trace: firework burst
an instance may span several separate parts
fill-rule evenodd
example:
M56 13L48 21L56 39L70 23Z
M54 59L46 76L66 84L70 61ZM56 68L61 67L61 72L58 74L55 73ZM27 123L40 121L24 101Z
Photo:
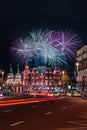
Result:
M25 39L21 38L13 43L11 47L11 55L17 59L18 61L23 62L29 61L33 59L34 59L36 64L39 64L39 62L43 62L46 64L48 58L50 62L50 63L55 65L56 64L62 64L62 63L66 64L66 59L67 57L71 59L74 57L75 57L75 53L78 48L79 44L81 41L78 35L77 34L70 31L65 30L63 33L63 31L59 31L57 32L53 30L52 31L44 30L46 31L38 30L39 31L34 31L28 34L30 35L24 38Z
M17 40L12 44L12 45L10 49L11 51L11 55L16 58L17 61L19 61L19 60L23 62L27 61L29 56L30 50L29 51L29 46L27 42L26 41L25 43L26 39L21 38Z
M56 38L56 40L55 44L56 42L55 47L56 48L60 51L65 54L67 58L71 59L75 57L76 53L76 52L78 48L81 44L80 45L81 41L81 40L79 36L78 37L78 33L77 35L74 31L73 33L70 29L69 31L65 30L64 32L62 31L58 32L60 33L56 32L58 33L58 38Z

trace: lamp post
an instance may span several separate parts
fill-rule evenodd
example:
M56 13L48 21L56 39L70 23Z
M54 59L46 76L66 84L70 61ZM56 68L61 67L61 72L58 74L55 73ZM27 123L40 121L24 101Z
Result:
M78 83L79 79L78 74L78 70L79 62L76 62L76 80Z
M4 71L2 71L2 85L4 81Z
M62 76L63 84L64 87L64 73L66 72L62 71L63 78Z
M62 79L64 91L65 91L64 84L64 75L65 71L62 71Z
M3 85L4 81L4 70L3 72L0 68L0 85Z
M76 65L76 77L78 74L78 70L79 62L77 62Z

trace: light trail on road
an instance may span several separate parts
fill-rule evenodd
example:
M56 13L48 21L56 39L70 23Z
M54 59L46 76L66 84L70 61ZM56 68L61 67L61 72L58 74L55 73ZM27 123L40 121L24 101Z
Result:
M61 99L63 98L58 98L51 97L47 98L40 98L26 99L21 99L13 100L9 100L1 101L0 103L0 107L6 106L17 105L22 104L35 103L47 101L56 100Z
M49 115L53 113L52 112L49 112L45 113L45 115Z

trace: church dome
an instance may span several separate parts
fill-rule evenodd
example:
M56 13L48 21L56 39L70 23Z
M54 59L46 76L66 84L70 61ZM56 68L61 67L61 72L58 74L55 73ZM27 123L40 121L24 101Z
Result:
M14 74L12 73L8 73L7 78L14 78Z

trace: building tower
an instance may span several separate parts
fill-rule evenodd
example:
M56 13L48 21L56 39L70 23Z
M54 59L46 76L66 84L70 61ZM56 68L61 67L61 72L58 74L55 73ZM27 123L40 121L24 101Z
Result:
M7 81L6 82L7 86L13 86L14 84L14 76L12 68L12 64L10 64L10 71L7 76Z
M19 84L20 86L21 82L21 76L19 67L19 63L17 66L17 72L15 76L15 84Z
M22 74L22 81L23 87L23 91L27 91L29 89L30 85L30 72L28 64L26 62L25 67L25 68Z

